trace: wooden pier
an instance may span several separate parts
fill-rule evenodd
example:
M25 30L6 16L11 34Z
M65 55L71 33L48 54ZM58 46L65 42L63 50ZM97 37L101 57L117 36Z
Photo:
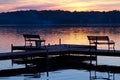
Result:
M42 62L37 62L35 61L37 65L35 66L30 66L25 65L25 68L13 69L4 70L0 70L0 75L3 76L7 76L19 74L24 73L33 73L39 71L37 72L42 72L46 71L47 72L47 76L49 76L48 71L56 70L57 69L68 68L79 69L79 68L87 70L91 73L91 71L94 71L95 75L94 75L96 79L96 71L103 72L114 73L120 73L119 66L115 66L99 65L97 63L97 56L105 56L120 57L120 50L101 50L97 49L97 51L95 46L85 45L80 45L66 44L62 44L60 45L52 45L44 46L36 48L35 46L30 47L22 46L12 46L11 51L12 52L4 53L0 53L0 60L7 60L24 59L22 60L29 58L34 58L39 57L41 60L41 57L44 58L44 61L40 60L37 60ZM79 56L87 56L85 57L79 57L78 59L74 58L75 60L72 58L69 60L67 60L71 62L63 63L67 61L66 58L58 60L54 59L52 60L55 62L51 62L50 59L53 59L48 57L53 56L55 57L52 58L57 58L56 56L60 56L65 57L65 55L68 55L69 59L71 54L73 57L74 55L78 57ZM90 60L90 63L84 63L85 60ZM92 64L93 59L95 62L96 60L96 64ZM8 72L13 72L12 74L8 74ZM60 62L63 65L65 66L60 66ZM31 69L33 70L35 71L31 72ZM76 62L73 62L74 60ZM27 63L22 63L25 64ZM24 60L23 62L25 62ZM32 64L34 65L34 63ZM85 59L86 58L88 59ZM61 61L62 60L64 61ZM43 63L45 64L42 64Z
M40 56L44 56L49 55L47 56L52 55L64 55L68 54L66 55L73 54L77 54L90 55L105 56L113 56L120 57L120 51L118 50L117 50L114 52L113 50L107 51L109 50L95 50L95 48L94 50L95 46L93 46L93 50L89 50L89 47L91 46L87 45L75 45L64 44L60 45L55 45L47 46L43 49L41 50L29 50L25 51L21 50L23 51L20 50L21 48L22 50L24 46L23 47L21 46L14 46L15 51L16 50L18 49L19 51L4 53L0 53L0 60L14 59L21 58L31 57Z

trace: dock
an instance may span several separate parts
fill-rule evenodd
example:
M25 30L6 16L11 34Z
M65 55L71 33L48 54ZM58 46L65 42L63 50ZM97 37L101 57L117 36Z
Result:
M66 55L66 54L68 55L73 54L77 54L90 55L105 56L109 56L120 57L120 51L118 50L117 50L114 52L113 50L107 51L109 50L95 50L94 47L96 46L93 46L93 50L89 50L89 45L77 45L63 44L61 45L54 45L46 46L45 49L39 50L35 50L21 51L10 52L4 53L0 53L0 60L14 59L21 58L31 57L40 56L44 56L49 55L47 56L52 55ZM18 48L22 48L22 46L16 46L14 48L16 47L18 50Z
M97 78L97 72L95 71L102 72L106 72L108 73L108 78L107 78L108 80L110 76L109 74L112 73L113 75L116 73L120 73L120 69L119 71L120 66L116 66L100 65L97 64L97 56L107 56L116 57L120 57L120 50L103 50L97 49L97 51L95 46L86 45L82 45L66 44L61 44L59 45L51 45L43 46L39 48L39 47L36 48L35 46L29 47L28 46L26 50L26 46L12 46L11 51L12 52L4 53L0 53L0 60L12 60L12 64L14 63L21 64L25 64L25 67L23 68L12 69L0 70L0 76L10 76L24 73L27 74L27 73L33 75L31 76L36 76L37 73L42 72L46 72L47 74L47 78L49 75L49 71L53 71L61 69L81 69L89 71L91 79L93 78ZM95 61L95 64L92 63L92 61ZM83 61L85 61L90 61L87 63ZM94 75L91 75L91 73L94 73ZM40 77L40 74L38 74L38 77ZM30 59L30 60L27 59L31 58ZM11 72L10 74L8 73ZM32 68L32 72L31 70ZM114 78L114 76L112 77ZM20 61L21 60L23 61Z

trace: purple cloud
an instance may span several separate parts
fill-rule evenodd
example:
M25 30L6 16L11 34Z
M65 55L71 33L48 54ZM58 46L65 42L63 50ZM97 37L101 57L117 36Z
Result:
M98 6L109 7L120 7L120 3L116 4L101 4Z
M99 8L99 9L103 10L107 10L118 9L120 10L120 4L119 0L114 0L114 2L112 3L113 0L109 0L109 2L106 1L108 0L49 0L51 1L47 0L39 0L34 3L34 0L0 0L0 12L7 11L22 10L28 10L32 9L33 11L33 9L38 10L52 10L56 9L71 10L76 9L76 10L80 8L78 7L79 8L72 6L73 5L77 4L75 3L80 3L80 6L82 3L82 6L84 2L84 4L89 3L91 3L91 5L83 7L83 8L87 8L88 10L92 10L96 9L95 10ZM67 6L67 4L73 4L71 6ZM112 4L110 4L111 2ZM35 5L32 5L33 4Z
M40 10L45 9L49 9L55 6L58 6L54 4L42 4L40 5L29 5L16 7L15 6L14 10L19 10L32 9L39 9Z
M18 1L16 0L0 0L0 4L4 4L15 3Z

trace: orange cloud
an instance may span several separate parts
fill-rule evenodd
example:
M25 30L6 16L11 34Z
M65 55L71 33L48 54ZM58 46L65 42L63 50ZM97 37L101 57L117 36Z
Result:
M63 10L76 11L74 10L79 11L94 10L101 10L99 11L103 10L101 11L116 10L114 9L120 10L120 0L108 0L110 1L106 0L0 0L0 12L5 11L21 10L27 10L31 9L40 10L56 10L60 9Z

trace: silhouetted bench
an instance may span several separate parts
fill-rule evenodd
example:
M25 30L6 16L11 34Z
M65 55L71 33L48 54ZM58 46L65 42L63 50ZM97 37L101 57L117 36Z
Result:
M32 46L41 47L42 44L42 42L45 47L45 40L40 39L40 36L38 35L33 35L27 34L23 34L23 35L25 42L25 46Z
M16 50L41 50L45 49L45 40L39 38L41 37L38 35L37 35L23 34L24 39L25 41L25 45L23 46L13 46L13 43L11 46L11 51ZM42 43L43 43L43 44L42 45Z
M111 41L108 36L87 36L89 41L90 47L92 44L96 46L96 51L97 49L97 45L108 45L108 50L112 49L111 48L111 44L112 46L112 48L115 52L115 43L112 39Z

